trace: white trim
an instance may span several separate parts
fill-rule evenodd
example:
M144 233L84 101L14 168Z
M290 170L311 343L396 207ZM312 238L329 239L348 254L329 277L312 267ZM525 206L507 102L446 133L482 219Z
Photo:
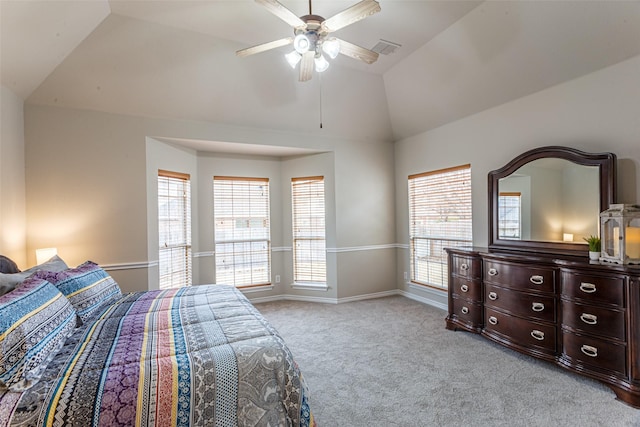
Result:
M290 285L293 289L307 290L320 291L328 291L329 287L327 284L320 285L301 283L294 283Z
M413 293L402 290L399 290L399 293L409 298L423 303L443 310L448 312L448 304L442 303L430 298L421 296ZM407 283L410 289L418 290L439 299L448 298L447 291L445 290L440 290L424 286L413 284L415 283Z
M358 246L354 247L334 248L326 248L327 253L340 253L347 252L366 251L370 250L389 249L393 249L398 248L398 244L386 244L382 245Z
M294 249L291 247L272 247L271 250L273 252L290 252Z
M126 270L139 269L155 267L159 265L159 261L150 261L148 262L126 263L101 265L101 269L102 268L107 271Z
M252 293L264 291L270 291L274 289L274 287L271 283L270 285L261 285L249 287L237 287L237 289L241 291L243 293ZM228 285L231 286L233 285Z
M347 297L338 299L338 303L345 303L364 300L380 298L397 295L399 290L395 289L396 290L385 291L374 293L355 296L351 297Z
M208 257L212 257L215 256L215 251L206 251L202 252L197 252L192 254L192 258Z

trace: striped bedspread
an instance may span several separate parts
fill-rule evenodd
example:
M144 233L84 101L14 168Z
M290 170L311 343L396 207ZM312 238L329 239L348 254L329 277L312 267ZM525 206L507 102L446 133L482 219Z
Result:
M0 425L23 426L306 426L315 425L308 406L306 387L296 364L280 336L239 291L232 287L220 285L206 285L179 289L128 294L103 310L75 331L50 365L39 383L23 393L0 391Z

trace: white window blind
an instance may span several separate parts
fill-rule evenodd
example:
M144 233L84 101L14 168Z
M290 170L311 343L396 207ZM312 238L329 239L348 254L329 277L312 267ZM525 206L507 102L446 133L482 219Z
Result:
M499 238L504 239L521 239L521 192L501 192L499 195L498 212L499 216L498 218Z
M411 281L443 289L447 289L447 258L443 248L448 247L468 246L472 244L472 210L470 164L452 168L408 176L410 228L410 255Z
M189 174L158 170L158 214L159 236L159 285L160 289L188 286L192 284L191 263L191 213L190 178Z
M294 265L294 282L315 285L326 285L326 251L325 228L325 204L324 177L315 177L293 178L291 182L292 198L293 249Z
M216 283L233 285L238 287L270 284L270 263L271 259L269 205L269 182L267 178L251 178L214 176L214 200Z

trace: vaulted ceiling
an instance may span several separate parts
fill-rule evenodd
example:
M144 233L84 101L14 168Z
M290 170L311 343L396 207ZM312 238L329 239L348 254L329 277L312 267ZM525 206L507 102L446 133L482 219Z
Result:
M314 132L392 141L418 134L483 110L581 76L640 54L640 1L514 1L510 2L379 0L383 11L336 32L340 38L370 49L382 39L400 45L395 52L370 65L340 55L322 76L301 84L282 56L292 49L286 47L244 58L235 57L236 50L292 35L288 25L251 0L153 1L103 0L81 1L1 1L0 5L1 25L1 82L29 104L51 105L142 116L209 121L231 125ZM317 0L312 3L314 13L328 18L356 2ZM308 13L309 1L280 0L299 17ZM317 128L320 120L326 121L325 131Z

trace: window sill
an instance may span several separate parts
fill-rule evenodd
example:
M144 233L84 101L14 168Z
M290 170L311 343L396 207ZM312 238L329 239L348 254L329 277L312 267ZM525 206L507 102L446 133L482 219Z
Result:
M271 283L267 285L256 285L252 286L238 287L239 290L244 293L249 293L256 292L269 291L274 289L274 287Z
M325 284L321 284L299 283L295 283L291 285L293 289L307 290L326 291L330 288Z

